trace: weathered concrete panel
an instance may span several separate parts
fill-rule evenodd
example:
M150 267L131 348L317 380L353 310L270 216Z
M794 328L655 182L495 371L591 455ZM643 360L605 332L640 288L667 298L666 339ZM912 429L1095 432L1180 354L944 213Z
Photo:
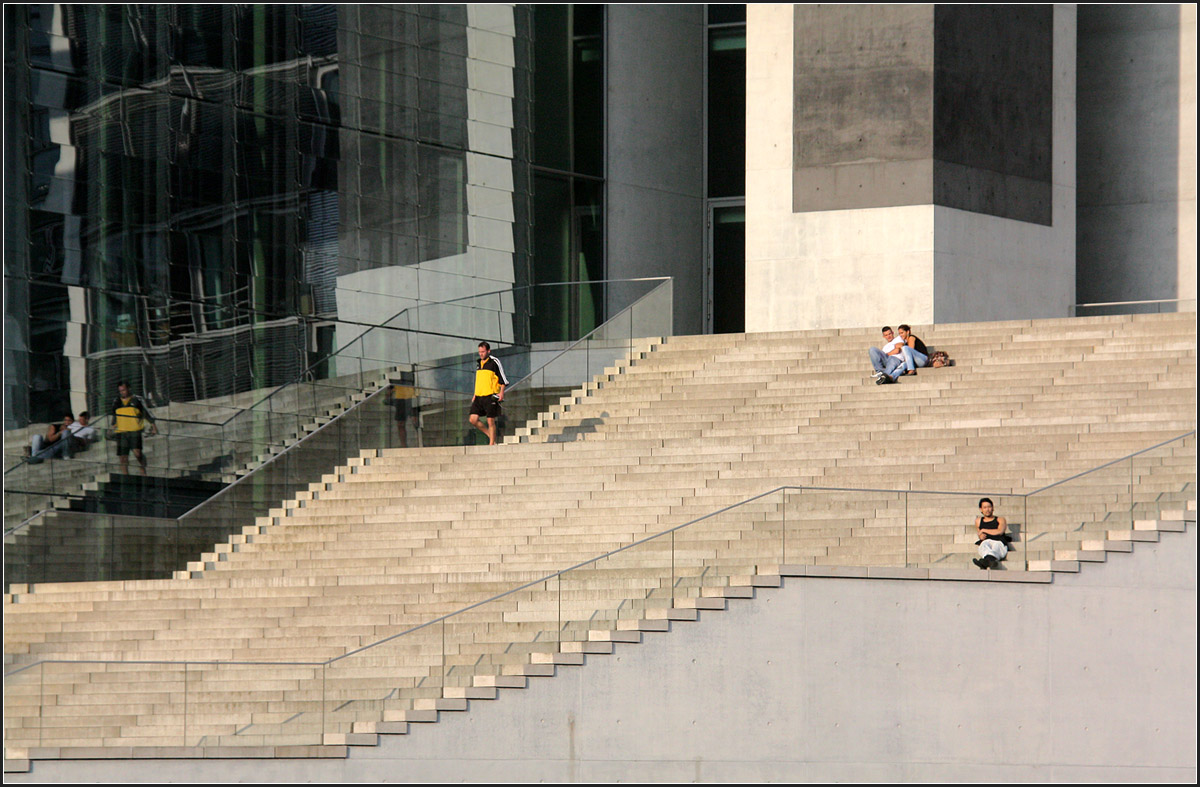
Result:
M927 163L933 156L933 113L934 15L932 6L820 6L794 6L793 212L930 203L931 192Z
M934 20L935 53L933 146L934 168L934 203L948 207L1047 225L1053 222L1051 193L1053 137L1053 8L1049 6L1013 6L939 5Z
M1196 218L1196 94L1195 5L1079 6L1078 165L1078 301L1083 303L1151 299L1195 298Z
M930 204L1049 225L1052 217L1053 9L1049 7L909 6L795 6L793 18L793 212Z

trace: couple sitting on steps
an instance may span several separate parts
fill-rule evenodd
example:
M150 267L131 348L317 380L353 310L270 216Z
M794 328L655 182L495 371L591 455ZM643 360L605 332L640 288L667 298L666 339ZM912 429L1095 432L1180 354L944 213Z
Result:
M878 384L889 384L898 381L899 377L906 374L916 374L917 368L926 366L929 361L929 351L921 339L912 333L909 325L900 324L898 338L889 325L882 328L883 348L871 347L869 353L874 372L873 376Z

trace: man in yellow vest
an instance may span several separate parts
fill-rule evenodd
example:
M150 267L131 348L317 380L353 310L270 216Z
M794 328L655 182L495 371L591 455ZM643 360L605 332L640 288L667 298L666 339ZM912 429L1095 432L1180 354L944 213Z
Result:
M407 420L417 415L415 403L416 395L416 390L413 385L413 374L410 370L401 373L399 382L392 385L392 395L391 404L394 409L395 419L401 448L408 448L407 433Z
M140 464L142 475L146 475L147 462L142 452L142 432L146 421L150 422L151 435L157 434L157 428L152 415L141 398L130 393L128 384L122 381L118 383L118 395L112 402L111 409L116 434L117 452L122 474L128 473L128 456L131 450Z
M488 436L490 445L495 445L497 429L496 421L501 415L501 405L508 382L501 365L498 360L490 355L490 345L484 340L478 344L479 366L475 378L474 394L471 404L469 420L470 424ZM481 417L487 417L487 428L480 423Z

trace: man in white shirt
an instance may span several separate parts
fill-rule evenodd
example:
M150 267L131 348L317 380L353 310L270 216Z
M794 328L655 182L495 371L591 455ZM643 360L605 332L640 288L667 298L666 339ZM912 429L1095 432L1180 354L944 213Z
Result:
M92 443L100 438L94 427L89 426L90 415L88 411L82 411L75 422L69 429L69 452L76 453L84 450Z
M904 371L904 359L901 348L904 343L900 338L896 336L889 325L882 328L882 334L884 343L882 348L870 347L869 354L874 371L873 376L878 384L885 384L894 383Z

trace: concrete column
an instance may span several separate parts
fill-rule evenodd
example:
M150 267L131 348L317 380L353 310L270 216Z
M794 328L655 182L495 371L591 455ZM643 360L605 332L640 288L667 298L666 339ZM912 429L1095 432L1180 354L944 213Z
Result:
M1079 90L1078 123L1079 152L1078 297L1080 302L1163 299L1196 299L1196 9L1194 5L1146 5L1142 6L1079 6Z
M747 191L747 331L783 330L1065 315L1074 293L1074 13L1072 9L1036 10L1017 16L919 6L794 7L777 5L748 8Z
M607 203L606 251L608 278L670 275L674 279L676 333L701 333L703 309L703 63L705 40L704 10L702 5L608 5L607 10L606 51Z

